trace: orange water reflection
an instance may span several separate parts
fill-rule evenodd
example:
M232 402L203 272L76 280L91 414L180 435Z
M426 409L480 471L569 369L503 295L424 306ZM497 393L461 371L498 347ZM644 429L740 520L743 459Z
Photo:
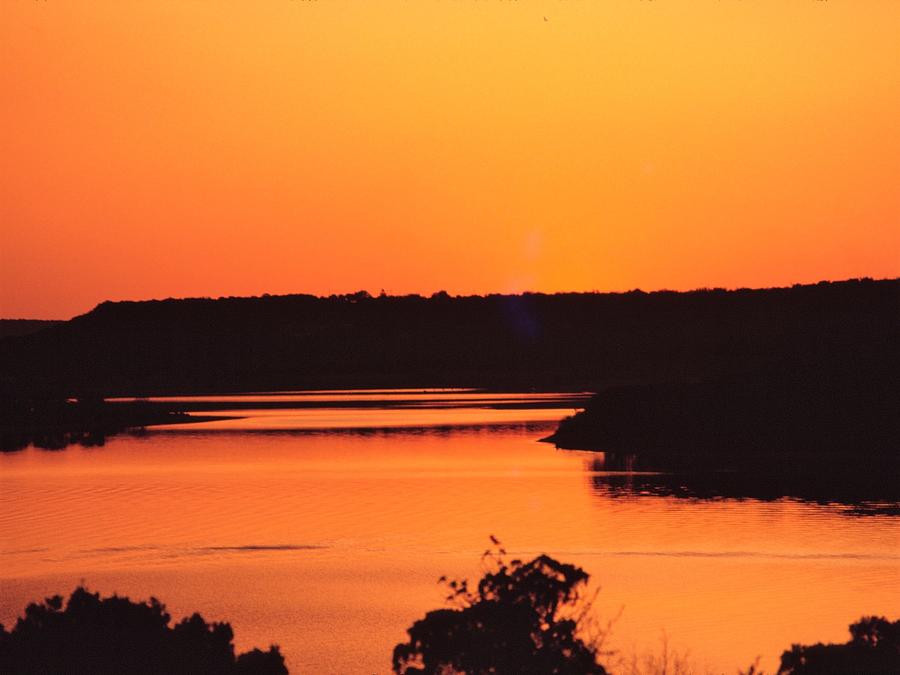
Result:
M555 422L563 417L574 413L576 409L513 409L451 408L424 406L420 408L394 408L369 410L362 416L359 409L328 408L298 409L228 409L215 411L215 415L228 418L190 424L190 429L184 429L182 425L160 425L159 430L198 431L226 430L231 431L258 431L382 429L408 429L417 431L429 427L452 427L519 424L535 422Z
M231 620L241 647L278 642L295 672L387 672L390 650L413 620L440 604L443 593L435 582L439 575L475 575L488 534L497 534L517 556L545 551L584 566L602 588L600 607L608 616L624 606L612 643L624 652L655 648L664 630L673 645L690 648L697 664L730 673L760 654L770 670L779 651L796 641L844 640L847 623L864 613L892 614L900 604L900 518L846 516L837 508L791 501L693 501L641 496L613 498L592 488L591 454L560 451L536 441L551 425L510 427L367 434L202 432L190 428L111 440L106 447L52 452L29 450L0 457L1 622L8 624L27 601L73 588L82 578L96 590L162 598L176 616L198 609L209 619Z

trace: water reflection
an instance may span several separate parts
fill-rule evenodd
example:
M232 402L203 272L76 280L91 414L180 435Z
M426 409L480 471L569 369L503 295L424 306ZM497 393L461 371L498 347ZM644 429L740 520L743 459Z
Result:
M694 500L716 500L723 499L772 501L782 499L794 499L818 504L842 506L841 512L850 515L900 515L900 482L886 477L900 475L900 460L895 457L868 457L861 461L859 457L844 455L816 455L802 454L746 458L742 461L734 458L725 463L696 466L696 459L664 458L648 458L633 454L598 452L584 462L595 494L613 498L641 496L671 497Z
M365 433L393 430L416 431L432 428L448 430L463 427L499 426L558 421L583 405L590 395L586 393L506 393L467 389L405 390L358 390L291 392L168 397L91 399L0 398L0 452L23 450L29 445L46 450L60 450L75 444L85 447L103 446L109 438L124 432L141 434L150 425L155 430L182 430L187 423L193 431L345 431Z
M413 620L441 604L445 591L435 583L440 575L475 578L486 534L496 533L517 557L545 553L585 568L602 587L600 606L607 616L626 608L615 628L619 649L656 645L662 631L716 672L733 672L760 653L769 672L777 656L790 642L843 641L847 624L864 613L891 614L900 603L897 563L900 517L847 518L848 503L777 498L801 493L793 483L771 493L687 482L676 467L645 467L638 459L560 450L536 441L554 429L541 410L525 410L520 422L506 423L494 411L470 400L471 421L488 424L459 426L459 406L427 411L440 424L416 429L380 426L390 418L378 407L358 408L352 429L270 429L263 419L253 431L184 425L139 436L117 435L102 448L44 452L32 449L0 456L0 621L9 626L28 601L73 589L82 579L102 593L163 597L176 616L199 609L211 620L231 620L244 649L273 641L280 644L293 672L388 672L390 651ZM285 412L306 425L322 409ZM640 472L665 469L665 475Z

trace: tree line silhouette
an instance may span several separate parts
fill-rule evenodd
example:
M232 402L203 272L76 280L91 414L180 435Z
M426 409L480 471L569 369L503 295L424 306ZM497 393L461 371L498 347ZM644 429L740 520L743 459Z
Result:
M840 376L848 372L900 372L900 279L879 281L859 280L759 290L701 290L689 292L567 293L452 297L447 294L373 297L364 292L326 297L302 295L103 303L87 314L28 335L7 337L0 342L0 393L81 396L266 390L291 388L476 386L490 388L596 390L618 384L734 379L753 374L787 374L825 369Z

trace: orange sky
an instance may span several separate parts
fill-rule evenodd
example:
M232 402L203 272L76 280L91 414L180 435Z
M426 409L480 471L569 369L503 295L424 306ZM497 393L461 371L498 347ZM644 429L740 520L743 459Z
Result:
M86 311L103 299L300 292L453 292L760 286L860 276L898 276L900 260L900 3L893 0L567 0L389 0L165 2L3 0L0 14L0 316L62 318Z

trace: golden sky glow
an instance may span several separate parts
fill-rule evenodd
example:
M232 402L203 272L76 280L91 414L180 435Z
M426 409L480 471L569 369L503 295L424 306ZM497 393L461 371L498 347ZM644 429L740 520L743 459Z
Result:
M106 299L300 292L469 292L761 286L857 276L898 276L900 264L900 3L893 0L660 0L478 1L474 0L197 2L83 2L3 0L0 17L0 316L66 318Z

